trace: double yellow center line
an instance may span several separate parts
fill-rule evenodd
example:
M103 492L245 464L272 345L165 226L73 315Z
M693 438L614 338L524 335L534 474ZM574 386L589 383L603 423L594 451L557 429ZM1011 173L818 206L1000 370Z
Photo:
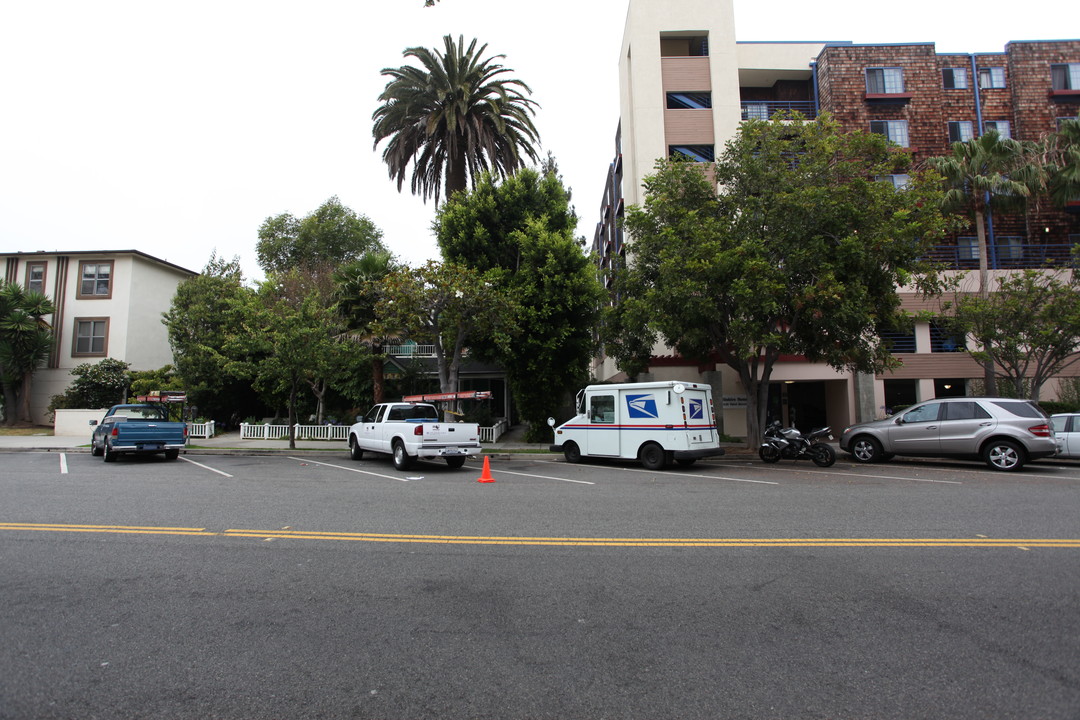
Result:
M1080 539L990 538L981 536L973 538L614 538L473 536L301 531L285 528L277 530L237 529L214 531L203 528L140 526L19 523L0 522L0 530L17 531L229 537L240 538L349 541L360 542L446 544L463 545L619 547L680 547L755 548L775 547L788 548L808 547L817 548L853 547L908 548L1015 548L1020 549L1043 548L1080 548Z

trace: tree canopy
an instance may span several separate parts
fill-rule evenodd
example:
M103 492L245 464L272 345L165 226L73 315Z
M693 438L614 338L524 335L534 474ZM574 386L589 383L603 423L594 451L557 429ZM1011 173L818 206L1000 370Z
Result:
M411 191L425 199L433 196L437 204L443 189L447 198L468 187L469 181L487 170L503 177L521 166L523 155L535 161L539 138L532 120L537 103L528 97L532 90L520 79L504 77L513 70L497 62L503 55L482 58L488 45L478 46L474 38L466 48L462 35L457 42L449 35L443 37L444 51L415 47L406 49L403 57L416 59L421 67L408 65L381 70L390 79L378 99L382 103L373 114L374 147L387 140L382 157L400 192L411 165Z
M368 218L344 206L335 195L301 220L288 213L266 218L259 230L256 250L259 264L266 273L281 273L296 269L313 270L358 259L367 252L386 250L381 241L382 231Z
M573 233L577 220L570 205L570 197L553 166L545 173L525 168L500 183L486 174L471 192L457 195L442 207L435 222L436 235L445 258L491 274L493 281L508 295L515 298L517 310L508 342L500 343L481 337L470 343L471 352L495 362L507 371L508 383L521 417L530 425L529 433L547 433L546 418L556 412L563 392L576 389L587 377L589 363L596 349L595 336L603 291L596 277L595 268Z
M898 287L906 285L925 291L937 291L935 269L920 259L942 230L939 187L916 174L902 191L879 177L909 171L910 157L890 147L882 135L842 131L828 116L812 121L778 117L770 121L745 121L713 166L720 193L701 165L663 159L645 182L645 205L628 209L626 226L631 236L629 266L615 282L621 296L636 299L624 307L688 359L717 359L736 371L748 396L747 415L748 443L757 441L764 423L769 380L775 363L783 355L799 356L837 368L871 372L892 366L896 361L876 337L877 327L899 322L901 314ZM639 332L606 345L619 364L639 364L651 338ZM631 328L625 317L615 327Z
M1030 383L1029 397L1038 402L1042 387L1048 379L1080 360L1080 284L1080 278L1068 271L1056 273L1027 269L1021 273L1000 278L996 290L987 296L960 296L956 301L950 326L960 333L968 333L979 340L981 346L968 352L976 359L996 368L997 376L1009 383L1015 397L1023 397L1026 383Z

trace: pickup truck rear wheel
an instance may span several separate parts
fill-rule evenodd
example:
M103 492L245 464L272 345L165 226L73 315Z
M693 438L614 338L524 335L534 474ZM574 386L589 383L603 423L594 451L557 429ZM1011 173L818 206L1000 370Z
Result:
M404 444L400 441L395 441L393 445L393 459L396 470L408 470L411 466L416 458L407 454Z
M351 435L349 439L350 459L356 461L361 460L363 456L363 451L359 446L358 441L355 435Z
M119 454L113 451L107 439L104 444L103 455L104 462L114 462L119 458Z
M456 469L460 468L464 465L466 457L462 456L451 456L446 458L447 465L452 469Z
M92 440L91 445L91 454L95 457L99 457L103 454L103 450Z
M179 455L179 449L167 449L164 454L167 460L174 460L178 459Z

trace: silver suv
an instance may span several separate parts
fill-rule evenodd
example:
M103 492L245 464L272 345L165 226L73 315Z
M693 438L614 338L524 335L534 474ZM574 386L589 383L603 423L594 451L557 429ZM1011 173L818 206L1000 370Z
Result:
M843 430L839 446L859 463L886 461L896 455L982 459L993 469L1011 471L1020 469L1026 461L1056 455L1061 449L1046 412L1030 401L1004 398L957 397L937 399L920 403L897 415L881 420L851 426Z

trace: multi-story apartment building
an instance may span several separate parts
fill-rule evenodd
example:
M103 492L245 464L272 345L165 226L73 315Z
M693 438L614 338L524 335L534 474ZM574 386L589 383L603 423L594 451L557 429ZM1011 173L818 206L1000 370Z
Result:
M1037 139L1080 110L1080 40L1010 42L1001 53L938 54L933 43L861 45L850 42L736 42L732 0L630 0L620 59L620 122L592 248L603 270L626 261L626 239L620 225L626 206L643 202L643 179L652 172L656 160L679 152L708 163L747 118L770 118L778 110L796 110L810 118L826 111L845 128L880 132L912 153L916 162L948 152L951 141L970 139L990 130L1018 139ZM936 396L964 395L970 380L983 377L981 368L963 351L963 345L932 322L918 322L912 336L892 338L903 367L876 377L859 376L791 358L774 370L770 414L799 426L829 424L835 427L881 415L886 408ZM1080 240L1080 206L1063 210L1046 207L1022 217L990 217L987 261L994 274L1067 262L1071 248ZM737 378L722 365L704 366L681 359L668 348L657 346L649 373L655 379L695 378L713 384L715 396L725 399L718 419L730 435L745 433L745 394ZM934 252L957 273L978 267L978 250L973 229L943 242ZM600 379L621 379L611 359L600 358L593 370ZM901 288L906 309L935 310ZM1080 375L1080 363L1066 372ZM899 186L906 177L888 178Z
M153 370L174 362L161 314L168 310L179 284L196 273L141 252L131 250L92 252L30 252L0 253L5 266L5 280L45 294L53 300L57 311L49 318L54 337L52 349L45 367L35 373L32 387L31 410L36 423L49 423L47 409L52 396L64 392L72 380L70 370L77 365L109 357L129 363L132 370Z

